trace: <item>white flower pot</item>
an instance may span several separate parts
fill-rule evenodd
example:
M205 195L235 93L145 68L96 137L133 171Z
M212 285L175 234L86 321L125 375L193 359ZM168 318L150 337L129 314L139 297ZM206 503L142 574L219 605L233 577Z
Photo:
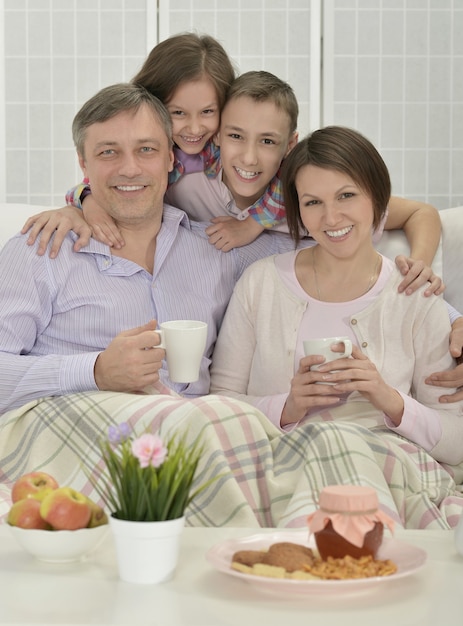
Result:
M123 520L110 516L109 520L114 539L119 573L121 580L132 583L153 584L164 582L173 577L178 561L181 534L184 527L184 517L172 520L157 522L138 522Z

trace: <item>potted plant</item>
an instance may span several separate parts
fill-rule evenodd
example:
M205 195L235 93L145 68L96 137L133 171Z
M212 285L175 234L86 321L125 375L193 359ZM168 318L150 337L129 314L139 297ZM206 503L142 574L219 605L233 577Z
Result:
M109 427L108 437L99 444L105 468L98 481L92 480L94 486L110 511L109 521L114 535L120 577L125 581L154 583L165 581L173 575L178 558L179 539L184 525L185 509L194 497L218 477L213 478L192 491L192 486L203 449L198 438L192 445L187 443L187 433L176 435L165 441L157 434L145 432L137 437L127 423Z

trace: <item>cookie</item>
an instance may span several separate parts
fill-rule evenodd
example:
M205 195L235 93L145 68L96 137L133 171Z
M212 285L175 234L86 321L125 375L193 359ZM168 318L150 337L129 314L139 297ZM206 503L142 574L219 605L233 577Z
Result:
M298 570L304 571L305 567L312 565L315 559L313 552L311 549L301 545L288 542L279 542L271 545L267 553L264 554L261 562L278 567L283 567L287 572L291 573Z
M232 562L242 564L251 567L257 563L261 563L265 552L263 551L245 550L235 552L232 557Z

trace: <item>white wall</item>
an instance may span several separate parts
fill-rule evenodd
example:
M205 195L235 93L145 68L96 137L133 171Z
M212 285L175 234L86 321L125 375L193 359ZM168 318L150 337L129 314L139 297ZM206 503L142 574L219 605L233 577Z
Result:
M81 178L78 173L70 129L73 116L84 101L102 86L117 81L130 79L146 55L146 0L12 0L4 0L6 155L6 199L11 202L29 202L35 204L63 204L65 190Z
M462 205L463 196L463 0L325 0L325 100L324 123L345 124L359 129L371 139L380 150L388 165L396 194L427 200L439 208Z
M320 4L322 0L314 3L309 0L222 0L214 2L210 0L161 0L161 6L167 15L167 31L164 35L190 30L209 33L219 39L227 51L237 64L241 73L251 70L265 70L273 73L290 83L295 91L300 106L300 132L308 133L310 120L309 101L311 34L311 4Z
M301 109L299 129L302 135L321 123L339 123L356 127L371 138L384 155L392 174L394 193L428 200L440 208L463 203L463 53L463 0L151 0L0 0L0 26L5 25L0 37L0 57L4 51L4 100L0 102L0 200L61 206L65 191L80 179L70 135L71 120L82 103L99 88L117 81L131 79L158 38L187 30L207 32L219 39L242 71L265 68L289 82L295 90ZM317 7L323 7L323 82L318 82L316 51L321 50L318 27L314 28ZM322 102L317 98L322 85ZM158 34L157 11L160 7Z

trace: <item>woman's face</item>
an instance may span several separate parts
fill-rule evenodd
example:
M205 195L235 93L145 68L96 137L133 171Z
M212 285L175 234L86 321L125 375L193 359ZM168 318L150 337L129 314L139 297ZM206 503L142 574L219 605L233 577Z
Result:
M214 86L208 78L201 78L197 80L184 82L176 89L172 96L166 104L167 109L171 117L173 126L173 141L182 151L188 154L197 154L201 152L209 139L217 132L220 121L220 114L218 97Z
M374 211L371 198L347 175L336 170L322 168L311 165L304 165L296 175L295 183L299 201L299 208L302 222L312 237L325 249L336 256L343 257L349 256L365 243L371 245L372 227Z

